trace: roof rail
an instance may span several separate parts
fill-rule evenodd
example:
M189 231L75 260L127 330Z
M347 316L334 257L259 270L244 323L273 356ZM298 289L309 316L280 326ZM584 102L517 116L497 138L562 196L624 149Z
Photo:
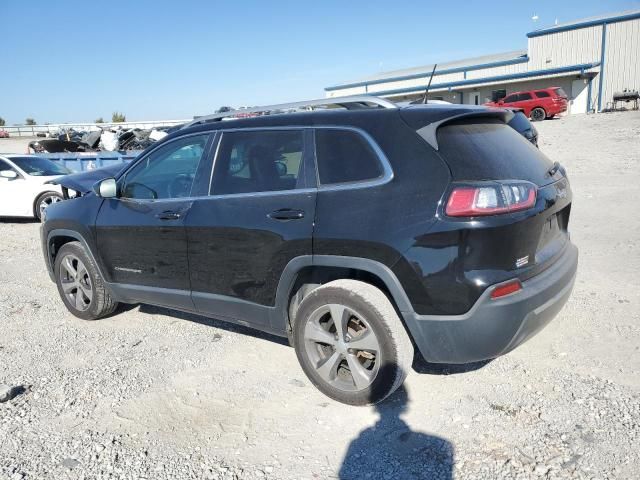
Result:
M236 116L240 114L255 113L260 113L273 110L289 110L310 107L331 106L333 105L342 107L350 110L355 109L367 108L367 104L370 104L387 109L391 109L398 108L396 104L386 99L368 95L356 95L348 96L327 98L296 102L271 105L260 106L218 113L195 118L192 122L185 124L182 129L187 128L202 123L220 120L224 118Z

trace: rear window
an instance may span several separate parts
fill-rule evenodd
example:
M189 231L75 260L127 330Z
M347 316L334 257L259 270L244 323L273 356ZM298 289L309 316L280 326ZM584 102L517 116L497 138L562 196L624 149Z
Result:
M317 163L320 183L324 185L353 182L375 179L381 177L383 173L382 166L378 157L368 141L360 134L351 130L329 129L317 129L315 136Z
M557 88L556 87L555 92L558 96L568 98L568 97L565 91L561 88Z
M550 97L550 94L546 91L536 91L535 94L537 98L545 98Z
M454 179L458 181L471 180L505 180L509 179L530 181L538 185L545 185L551 182L546 173L554 165L548 158L511 127L495 119L475 119L443 125L438 131L439 152L451 169Z

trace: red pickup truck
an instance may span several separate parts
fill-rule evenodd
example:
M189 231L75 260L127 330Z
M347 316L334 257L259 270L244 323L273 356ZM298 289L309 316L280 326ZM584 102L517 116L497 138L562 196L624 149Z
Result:
M549 88L526 91L514 92L501 99L496 102L489 102L484 105L500 107L510 107L522 109L525 115L533 121L540 121L554 116L567 110L568 98L564 90L560 87L549 87Z

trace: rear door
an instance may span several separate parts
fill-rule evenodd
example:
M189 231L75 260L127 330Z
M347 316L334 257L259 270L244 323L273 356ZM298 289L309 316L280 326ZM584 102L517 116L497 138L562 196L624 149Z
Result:
M278 282L287 263L297 256L311 255L316 199L315 171L310 145L312 134L311 129L278 128L276 129L224 130L218 143L209 195L195 200L186 221L189 250L190 275L193 301L199 312L258 326L268 326L269 322L265 307L274 306Z
M518 94L517 102L517 106L523 109L526 116L530 116L531 110L536 106L531 93L526 92Z
M203 192L208 184L210 167L207 157L211 143L211 135L205 133L177 138L168 142L147 154L119 180L119 198L104 199L96 220L96 232L98 249L111 281L117 284L132 300L193 310L190 294L189 274L187 252L187 240L184 222L194 202L193 197Z

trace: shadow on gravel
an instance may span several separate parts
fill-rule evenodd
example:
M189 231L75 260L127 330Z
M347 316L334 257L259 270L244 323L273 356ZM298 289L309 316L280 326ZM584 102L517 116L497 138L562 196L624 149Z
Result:
M492 359L483 361L464 364L439 364L426 362L419 354L417 354L413 364L413 368L417 373L435 375L452 375L472 372L481 369L494 360Z
M448 440L436 436L414 431L400 416L407 411L409 400L408 392L403 385L395 393L383 402L374 406L379 415L378 421L372 426L364 430L350 444L340 469L338 478L342 480L354 480L363 478L382 479L415 479L448 480L453 479L454 447ZM375 392L372 392L371 398L376 398ZM384 375L382 369L378 375Z
M0 218L0 223L4 223L6 224L10 223L23 224L37 223L37 224L41 223L38 219L34 218L12 217L3 217L5 218Z
M180 320L185 320L207 326L214 327L219 329L269 341L282 345L289 346L288 340L286 338L273 335L240 325L230 323L194 314L182 312L175 310L159 307L143 304L139 304L139 311L143 313L165 315ZM136 307L136 305L125 305L125 308L131 309Z

